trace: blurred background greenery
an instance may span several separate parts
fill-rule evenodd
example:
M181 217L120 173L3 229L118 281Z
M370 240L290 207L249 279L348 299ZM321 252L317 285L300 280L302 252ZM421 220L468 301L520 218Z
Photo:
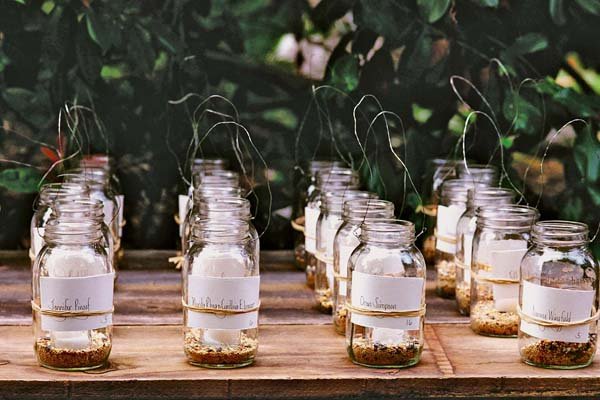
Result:
M600 74L600 0L168 0L139 2L120 0L0 0L0 118L2 122L0 188L0 248L26 247L33 200L41 174L69 148L69 143L57 143L58 110L67 102L92 106L105 129L90 134L84 144L85 151L111 153L126 197L125 247L170 248L176 245L176 194L183 186L178 169L193 135L189 114L195 104L168 104L188 93L225 95L237 106L240 118L270 166L266 172L258 163L253 179L260 202L256 225L263 228L268 218L266 176L273 190L272 222L262 242L264 248L290 248L293 242L289 222L295 187L292 177L300 161L316 157L341 157L361 169L369 187L397 203L404 217L419 221L420 199L403 178L405 171L389 151L385 120L380 115L369 131L370 123L382 108L398 114L403 122L386 113L391 146L402 156L419 192L427 191L423 184L427 159L460 157L463 130L468 159L505 166L505 171L531 204L538 205L544 217L586 221L594 230L600 218ZM234 158L226 129L220 129L202 146L202 154ZM377 96L364 99L357 112L356 129L371 168L370 174L354 135L353 109L364 93ZM206 118L198 128L203 134L216 119ZM456 93L451 88L452 75L467 78L474 86L454 78ZM558 131L564 124L577 117L583 120ZM213 106L232 115L223 101ZM487 113L470 116L467 128L465 122L473 109Z

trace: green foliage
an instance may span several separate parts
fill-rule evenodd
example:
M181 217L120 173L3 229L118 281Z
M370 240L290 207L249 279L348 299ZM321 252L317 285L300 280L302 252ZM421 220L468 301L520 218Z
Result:
M178 177L174 154L183 159L191 138L190 105L175 107L167 103L188 93L225 95L232 100L268 162L278 210L292 204L292 184L285 179L294 171L295 155L299 158L340 156L360 167L369 187L387 195L399 207L405 205L402 217L420 221L418 195L404 184L403 171L390 153L383 121L379 118L364 146L373 170L369 175L354 137L352 110L363 94L375 94L382 107L398 114L403 120L388 124L391 137L421 193L425 191L423 176L427 159L459 156L467 116L475 110L490 115L470 114L465 140L468 159L499 164L501 148L510 177L531 201L541 195L540 206L545 217L578 219L595 225L600 219L599 74L594 69L600 65L600 43L595 39L600 21L600 0L501 1L497 0L322 0L317 3L297 0L189 0L129 2L124 0L0 0L0 114L5 125L21 134L0 137L11 158L39 165L39 142L56 143L58 111L67 101L94 107L107 132L91 132L83 144L89 152L108 152L118 157L117 167L132 205L126 241L141 247L171 247L176 233L172 221ZM35 189L33 170L3 170L3 188L25 192ZM203 153L234 158L226 131L218 132L204 143ZM288 225L284 220L263 238L266 247L290 247ZM357 131L361 139L380 107L368 99L357 113ZM538 192L542 178L536 175L544 153L558 164L546 169L548 185L543 193ZM585 121L572 124L572 130L549 144L548 138L566 122L579 118ZM450 84L451 76L467 77L478 90L454 79L462 104ZM334 86L313 96L311 88L323 84ZM201 134L219 118L210 118L201 125ZM229 115L233 110L223 104L210 105ZM260 227L268 216L260 214L256 222ZM301 127L299 145L296 149L296 135ZM35 140L24 144L25 136Z
M17 193L33 193L37 192L39 187L38 185L42 175L36 170L29 168L15 168L13 169L6 169L0 172L0 186Z

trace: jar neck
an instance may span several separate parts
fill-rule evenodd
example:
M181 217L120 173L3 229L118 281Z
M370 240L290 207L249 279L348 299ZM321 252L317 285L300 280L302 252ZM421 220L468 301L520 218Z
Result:
M494 166L479 164L469 164L459 163L457 166L457 175L459 179L465 179L470 180L476 183L486 183L490 185L496 184L498 181L498 169Z
M415 238L415 228L412 222L401 220L390 219L386 220L367 221L361 225L361 230L359 239L362 243L388 247L409 247L413 245Z
M496 230L527 232L531 230L533 225L539 217L539 213L537 209L528 206L510 205L495 207L481 207L476 210L475 214L477 218L477 226L483 228L488 228Z
M192 228L192 238L195 242L199 242L215 244L243 244L250 240L250 236L249 223L242 221L218 221L206 219L199 219L194 222Z
M461 204L466 206L468 193L468 189L477 189L489 187L489 185L482 183L476 183L467 179L451 179L446 181L442 184L441 193L441 204L445 205L456 204Z
M351 189L347 190L327 192L325 195L320 207L322 213L342 215L344 204L348 201L355 199L377 199L377 194Z
M344 203L343 216L344 221L354 225L358 225L367 220L374 219L393 219L394 213L394 204L388 201L375 199L354 199Z
M221 198L217 201L212 201L205 199L200 201L198 209L198 214L201 219L205 219L218 218L218 219L229 218L246 221L250 221L252 217L251 213L249 200L242 198Z
M470 212L480 207L484 207L513 204L515 192L509 189L499 188L479 188L477 189L469 189L467 196L467 208Z
M587 225L583 223L568 221L552 220L550 221L540 221L534 224L532 232L532 240L537 246L562 248L587 246L589 242L589 230Z

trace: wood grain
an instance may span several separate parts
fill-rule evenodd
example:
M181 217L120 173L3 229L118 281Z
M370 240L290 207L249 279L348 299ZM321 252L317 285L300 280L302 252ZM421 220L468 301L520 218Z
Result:
M337 336L329 326L293 325L269 325L261 327L259 355L254 365L243 369L224 371L201 369L187 364L183 353L181 328L177 326L120 326L114 328L114 345L109 367L99 373L70 373L47 370L38 366L33 355L31 329L23 326L0 326L0 356L9 363L0 366L0 398L27 398L43 393L45 398L139 398L143 399L245 398L395 397L480 396L510 395L515 396L530 396L542 393L557 396L575 394L589 396L600 393L600 366L597 362L587 369L575 371L554 371L537 369L520 363L516 357L515 340L484 338L472 334L467 326L460 324L429 325L425 332L426 344L421 363L414 367L401 370L376 370L353 365L346 355L344 338ZM439 341L455 372L451 375L436 357L434 341Z

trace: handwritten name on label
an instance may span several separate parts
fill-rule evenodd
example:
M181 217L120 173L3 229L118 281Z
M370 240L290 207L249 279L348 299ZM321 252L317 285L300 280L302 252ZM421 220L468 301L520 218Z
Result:
M456 205L444 206L439 205L437 212L437 220L436 229L437 233L440 237L436 238L436 249L449 254L455 254L456 250L456 244L439 238L444 237L455 239L458 222L465 210L465 206L458 206Z
M49 310L71 312L102 311L113 309L114 273L84 277L40 277L40 296L41 308ZM41 315L42 329L56 331L79 331L102 328L112 324L112 313L98 316L56 317Z
M541 319L559 322L569 322L583 320L591 315L595 295L594 291L562 289L547 287L525 281L523 283L522 308L524 313ZM562 327L547 327L521 320L521 330L526 333L537 338L578 343L585 343L589 341L589 324L585 325Z
M380 276L352 271L352 286L351 295L352 303L355 307L384 312L410 310L418 310L421 306L425 278ZM367 316L354 312L350 318L353 323L363 326L375 328L409 329L411 330L420 329L420 317L403 317Z
M259 305L260 276L246 277L210 277L195 275L189 275L188 280L188 304L196 307L211 308L222 310L242 311L251 309ZM187 318L187 326L195 328L216 329L248 329L257 327L258 311L254 311L247 313L225 315L197 312L188 309Z
M306 251L314 254L316 251L316 235L317 221L321 211L317 208L305 207L305 247Z

